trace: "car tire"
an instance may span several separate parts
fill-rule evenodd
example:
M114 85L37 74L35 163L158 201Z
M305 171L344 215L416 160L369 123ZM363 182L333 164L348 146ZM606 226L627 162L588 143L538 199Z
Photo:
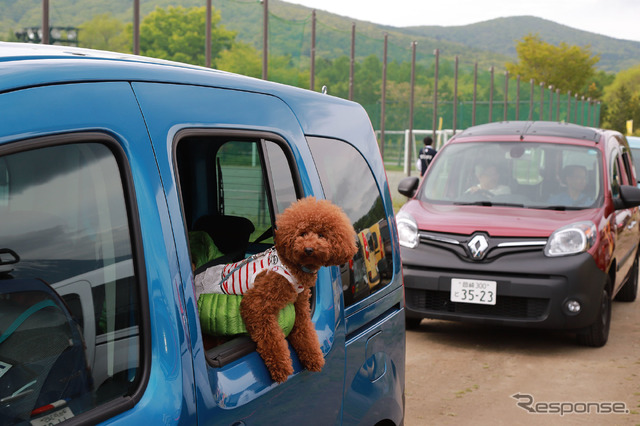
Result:
M637 255L632 267L627 281L619 291L615 299L619 301L626 302L632 302L636 300L638 289L638 284L639 262Z
M416 329L418 328L423 318L407 317L405 319L405 327L407 330L411 330Z
M601 299L595 322L584 331L577 335L578 343L584 346L597 347L602 347L607 343L610 327L611 320L612 302L609 292L610 279L608 279L602 292Z

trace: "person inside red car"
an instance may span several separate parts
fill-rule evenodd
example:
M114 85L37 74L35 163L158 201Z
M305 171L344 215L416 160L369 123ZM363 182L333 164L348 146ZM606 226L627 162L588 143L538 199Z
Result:
M549 205L582 206L587 206L591 205L593 201L593 197L585 191L587 184L587 170L584 166L578 165L569 165L564 168L562 172L562 180L565 184L564 191L551 196L549 200Z
M465 191L465 193L478 193L480 194L485 193L486 195L493 196L508 194L510 193L510 188L506 185L500 183L500 173L497 166L494 164L488 164L479 168L476 174L478 180L478 184L472 186Z

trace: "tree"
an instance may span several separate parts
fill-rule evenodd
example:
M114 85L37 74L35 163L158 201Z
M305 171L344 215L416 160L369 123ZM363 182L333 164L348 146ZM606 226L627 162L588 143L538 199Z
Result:
M206 7L194 7L187 9L181 6L175 7L169 6L167 10L158 7L143 19L140 26L140 51L142 55L181 62L204 66L206 62L205 46L206 38ZM221 18L219 11L212 10L212 44L211 49L212 65L216 65L215 61L222 50L231 48L236 36L235 32L226 30L224 26L218 25Z
M251 45L243 43L234 43L230 49L221 51L216 61L216 67L221 70L253 77L260 78L262 74L262 61L260 53Z
M626 120L633 120L635 128L640 127L640 65L621 71L617 74L612 84L605 89L604 101L606 106L606 110L604 118L604 126L621 132L626 134Z
M519 41L516 47L519 62L506 64L507 69L511 75L520 75L524 81L533 78L536 82L551 85L563 91L569 91L577 93L587 87L595 73L595 65L599 60L599 55L592 55L589 47L568 46L565 42L557 46L542 41L538 35L529 34Z
M88 48L113 51L127 53L131 53L131 40L130 36L125 29L125 24L111 15L111 13L105 13L94 16L91 20L80 25L79 38L79 46Z

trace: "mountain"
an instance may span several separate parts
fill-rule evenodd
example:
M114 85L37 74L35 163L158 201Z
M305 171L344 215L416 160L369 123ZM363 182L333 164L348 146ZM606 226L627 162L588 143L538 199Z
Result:
M356 24L356 57L361 59L372 54L382 56L382 42L385 32L389 37L389 60L411 61L410 42L417 41L417 61L430 61L437 47L442 58L453 59L457 54L462 64L472 65L476 61L482 68L492 65L502 69L505 62L516 60L515 46L518 40L530 33L537 34L546 42L554 44L564 42L570 45L589 46L592 53L600 55L600 62L595 66L603 71L616 72L640 64L640 42L621 40L575 29L540 18L525 16L500 18L468 25L444 27L440 26L394 27L379 25L317 10L317 38L316 57L332 59L350 53L351 24ZM276 54L309 55L310 8L278 0L270 0L270 50ZM89 20L96 14L107 12L124 21L132 22L132 0L51 0L50 5L51 26L77 26ZM254 0L212 0L214 8L221 13L221 24L237 33L238 39L253 44L257 49L262 49L262 5ZM0 38L6 39L10 33L23 27L41 25L42 0L0 0ZM140 0L142 18L156 7L181 6L185 7L204 6L204 0Z
M517 41L521 39L528 34L538 34L545 42L556 45L563 42L569 45L589 46L592 53L600 55L600 62L596 65L599 69L616 72L631 67L640 63L640 42L617 39L576 29L540 18L529 16L518 16L516 17L500 18L469 25L448 27L434 26L409 27L401 29L404 33L433 38L440 40L457 42L469 47L480 49L513 58L517 56L515 48Z

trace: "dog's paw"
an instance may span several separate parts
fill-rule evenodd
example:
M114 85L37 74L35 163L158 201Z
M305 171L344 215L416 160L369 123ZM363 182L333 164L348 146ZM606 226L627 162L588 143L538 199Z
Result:
M325 364L325 361L321 353L313 356L308 356L303 360L301 359L302 364L307 370L315 372L320 372Z
M286 382L289 376L293 374L293 369L291 365L275 365L268 367L268 369L271 377L274 382L282 383Z

